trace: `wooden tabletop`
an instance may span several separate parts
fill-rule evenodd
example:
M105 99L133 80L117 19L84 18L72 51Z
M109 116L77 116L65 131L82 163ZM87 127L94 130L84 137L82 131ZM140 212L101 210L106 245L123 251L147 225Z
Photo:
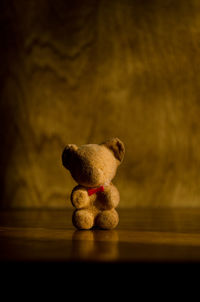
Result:
M79 231L74 228L71 222L72 210L32 210L0 211L0 261L27 261L82 262L118 262L122 263L129 262L200 262L200 209L137 209L119 209L120 221L118 227L113 231L99 230Z

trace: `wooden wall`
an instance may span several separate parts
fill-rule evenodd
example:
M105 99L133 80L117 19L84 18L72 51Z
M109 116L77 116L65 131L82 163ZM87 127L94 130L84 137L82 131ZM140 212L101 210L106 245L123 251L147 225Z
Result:
M75 183L61 165L61 153L65 143L98 143L111 136L118 136L126 144L126 156L123 164L119 169L115 181L121 193L121 207L145 206L200 206L200 42L200 2L196 0L106 0L1 0L0 9L0 57L1 62L0 75L1 79L0 120L0 135L1 143L0 174L1 207L72 207L67 199Z

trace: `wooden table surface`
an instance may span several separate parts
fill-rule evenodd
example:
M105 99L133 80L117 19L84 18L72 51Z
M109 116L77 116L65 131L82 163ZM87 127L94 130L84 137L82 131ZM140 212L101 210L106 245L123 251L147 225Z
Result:
M79 231L74 228L71 222L72 210L32 210L0 211L0 261L30 261L79 262L138 262L200 262L200 209L137 209L119 210L120 222L117 228L109 231L103 230L99 230Z

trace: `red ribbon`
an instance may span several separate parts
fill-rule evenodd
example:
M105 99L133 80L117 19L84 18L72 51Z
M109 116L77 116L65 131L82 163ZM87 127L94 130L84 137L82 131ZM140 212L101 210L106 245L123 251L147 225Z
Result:
M96 193L99 192L103 192L104 190L104 186L101 186L99 187L86 190L88 191L88 195L91 196L91 195Z

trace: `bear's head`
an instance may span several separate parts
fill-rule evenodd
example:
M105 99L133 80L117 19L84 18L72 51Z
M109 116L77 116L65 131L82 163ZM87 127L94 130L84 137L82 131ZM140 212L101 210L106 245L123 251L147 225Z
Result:
M65 168L69 170L74 180L79 184L86 187L96 187L104 185L109 184L114 177L116 173L117 168L122 161L124 156L125 151L124 144L117 138L113 138L101 144L89 144L83 145L79 147L73 144L68 144L65 148L62 154L62 162Z

